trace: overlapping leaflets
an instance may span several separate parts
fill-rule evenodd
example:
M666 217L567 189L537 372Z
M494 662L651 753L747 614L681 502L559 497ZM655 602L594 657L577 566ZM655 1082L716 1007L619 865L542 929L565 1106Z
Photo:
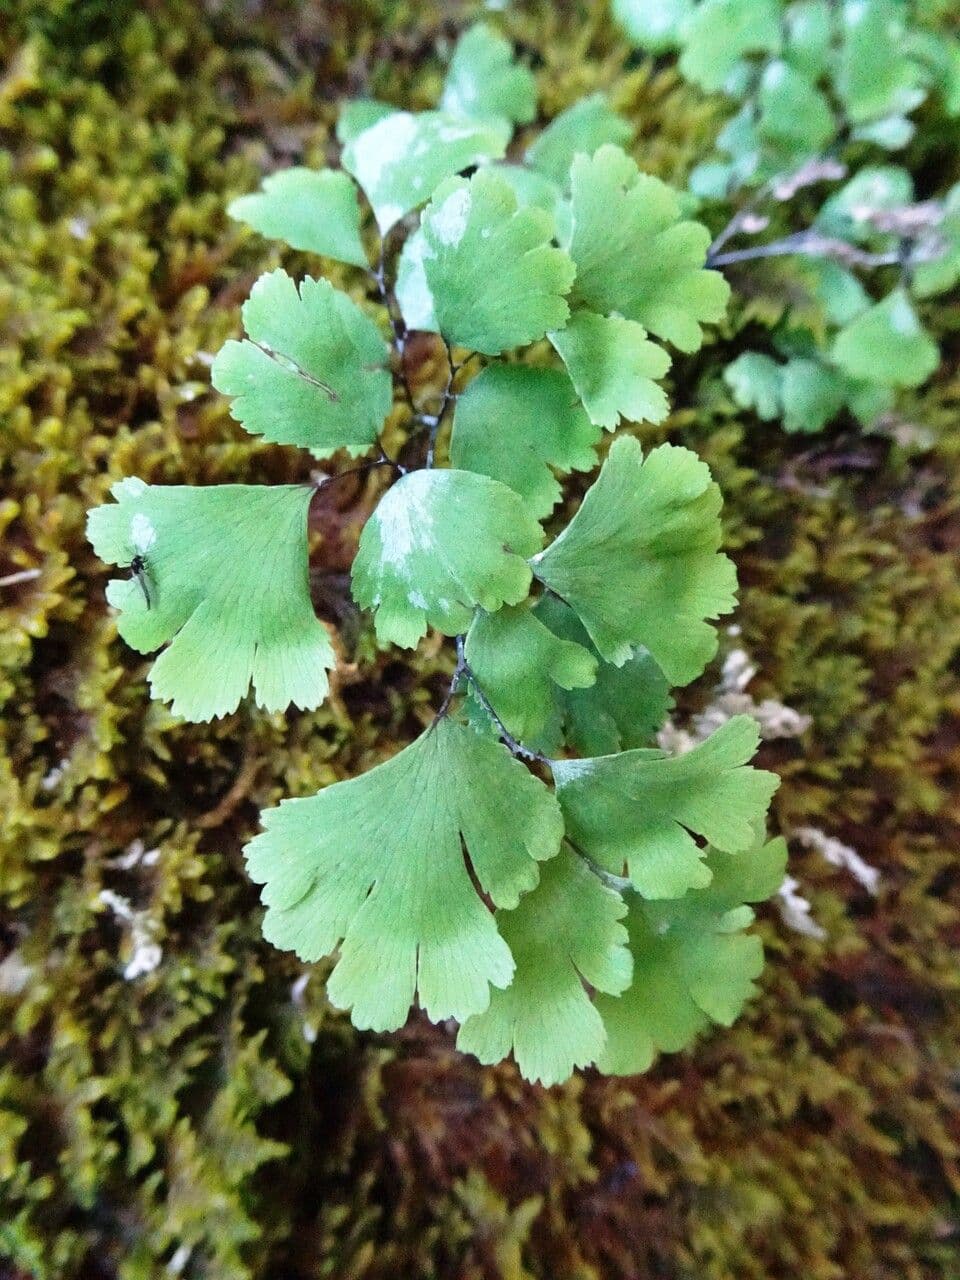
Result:
M374 124L355 135L344 146L342 160L345 169L354 176L370 202L380 231L385 234L406 214L426 202L441 181L467 168L503 156L510 131L509 123L499 120L471 120L439 111L422 113L396 112L382 116Z
M283 170L231 206L234 217L298 250L341 262L344 287L274 269L258 281L242 311L247 336L224 345L211 374L238 423L267 443L302 448L303 486L170 488L126 480L89 520L98 554L132 572L107 588L123 635L142 652L168 645L151 672L152 690L190 718L230 713L249 687L268 710L319 704L334 650L310 603L307 512L317 484L335 483L341 458L363 476L364 504L350 587L381 645L415 646L431 628L449 638L451 678L417 740L371 770L270 810L246 850L250 876L263 887L266 938L310 962L330 955L329 997L361 1027L393 1030L418 1006L432 1018L460 1020L460 1047L493 1062L512 1052L523 1074L548 1084L605 1057L624 1070L634 1024L640 1060L681 1038L654 1032L631 973L651 971L680 990L678 1016L691 1033L745 998L759 944L735 954L715 937L746 918L706 897L717 857L734 862L759 840L774 779L747 764L757 742L752 722L734 721L684 757L669 757L652 745L671 707L670 684L694 680L717 648L712 620L733 607L735 572L720 550L720 496L705 464L687 449L616 440L577 512L548 544L541 520L557 518L565 474L594 468L605 428L666 418L668 354L656 339L691 352L724 307L726 284L704 264L709 233L683 216L678 196L619 150L633 131L599 94L564 111L529 145L524 163L502 161L513 125L535 117L535 78L488 24L470 30L453 55L438 110L414 114L368 98L345 107L338 128L341 168ZM731 973L729 1002L702 974L701 956L714 954ZM330 459L330 476L313 473L314 458Z
M434 309L434 302L424 269L424 261L428 247L422 231L419 227L405 241L398 258L394 293L404 324L410 330L438 332L439 328Z
M479 170L470 180L454 178L438 187L422 219L424 277L433 300L433 312L439 330L450 342L490 355L533 342L565 323L570 312L565 296L574 278L574 265L565 253L551 243L555 233L554 220L547 211L535 206L519 207L512 188L497 171Z
M559 241L565 239L569 211L562 184L528 165L503 162L490 167L511 186L520 207L535 206L542 208L553 215Z
M729 286L718 272L703 269L711 237L703 224L682 219L677 194L659 179L641 173L632 159L615 146L602 146L592 158L578 154L571 167L572 231L568 249L576 266L575 297L594 312L616 313L638 322L655 335L690 353L702 344L701 324L721 319L729 296Z
M602 658L618 666L629 660L636 645L644 645L672 683L685 684L698 677L717 649L715 630L707 621L730 611L734 605L735 575L733 564L719 552L721 496L705 465L687 450L664 444L645 457L638 442L626 436L615 441L600 473L573 519L555 541L533 559L535 575L577 613Z
M763 966L763 948L758 937L743 932L754 916L747 904L766 900L782 883L786 858L786 845L780 838L733 856L710 851L704 861L712 877L709 885L668 902L645 902L638 894L628 894L627 928L633 965L632 983L621 996L599 993L595 1004L606 1034L597 1062L602 1071L623 1076L646 1070L659 1052L674 1052L685 1047L712 1022L730 1026L752 993Z
M585 756L611 755L626 749L649 746L655 734L660 730L673 706L669 682L648 651L639 646L623 665L618 667L600 659L582 624L568 605L549 593L540 598L536 608L537 617L558 637L578 644L597 658L596 679L588 686L554 691L555 711L551 718L555 724L558 739L545 749L557 754L562 740L578 754Z
M763 422L781 418L785 432L817 433L844 408L867 426L891 408L892 401L886 372L870 363L867 367L870 378L853 378L825 358L818 356L791 356L783 363L765 353L745 352L726 368L724 378L738 407L753 410Z
M526 365L493 363L472 380L461 395L456 406L450 445L450 460L454 466L485 474L502 481L523 497L532 513L540 518L549 514L561 496L561 486L554 473L591 469L596 463L596 445L600 432L578 403L569 379L559 370L533 367Z
M338 949L340 957L327 985L333 1003L352 1010L356 1026L390 1031L404 1023L415 996L433 1019L466 1018L487 1008L490 986L508 986L514 970L514 959L480 893L500 907L512 907L538 882L538 863L557 854L563 827L555 797L506 748L447 718L440 721L390 761L306 799L288 800L263 814L264 831L246 846L250 877L264 885L265 935L270 941L311 961Z
M738 106L717 135L717 154L696 166L689 179L693 196L726 203L748 186L756 191L740 197L710 254L715 266L768 258L780 261L773 292L786 304L772 339L778 356L746 351L724 374L739 407L753 407L763 422L779 418L788 432L813 433L848 414L870 429L895 406L894 388L919 386L936 366L937 354L910 301L955 281L951 197L916 202L912 178L905 169L876 160L909 144L916 130L910 115L933 94L946 117L960 114L960 40L950 37L939 23L927 30L925 9L891 0L691 0L663 5L657 0L615 0L614 14L628 33L650 52L679 49L679 70L706 90L726 93ZM752 239L785 220L795 196L841 178L856 165L851 177L801 229L762 241ZM851 271L898 269L899 286L872 299ZM747 274L744 287L750 298L758 293Z
M516 971L511 986L493 992L488 1009L469 1018L459 1030L458 1047L477 1056L482 1063L497 1063L512 1051L522 1072L529 1079L551 1085L566 1079L575 1068L593 1064L604 1048L606 1037L602 1019L583 984L588 983L596 991L618 996L630 983L633 962L627 947L627 932L621 921L627 910L621 895L606 887L571 850L566 849L543 867L538 887L523 898L514 910L496 912L497 925L514 956Z
M801 162L846 138L893 151L907 144L915 131L909 115L934 91L951 115L960 111L960 44L941 29L935 35L920 26L924 16L893 0L739 0L616 0L613 12L629 35L643 48L658 54L669 48L680 50L679 69L685 76L709 92L723 91L743 105L717 141L725 159L698 166L691 185L703 194L722 196L738 185L761 182L797 167Z
M528 607L503 608L495 614L479 612L467 633L465 653L474 674L501 721L514 736L522 741L536 741L547 729L555 710L555 690L588 689L597 678L597 660L588 648L576 642L559 637Z
M739 853L753 846L762 835L767 807L778 782L777 776L748 766L760 739L756 722L743 715L728 721L707 740L681 756L669 756L657 750L641 749L604 757L554 761L553 770L569 836L581 850L606 869L619 875L625 866L630 882L647 899L680 898L689 888L701 888L710 882L710 870L702 860L703 850L692 837L699 836L726 853Z

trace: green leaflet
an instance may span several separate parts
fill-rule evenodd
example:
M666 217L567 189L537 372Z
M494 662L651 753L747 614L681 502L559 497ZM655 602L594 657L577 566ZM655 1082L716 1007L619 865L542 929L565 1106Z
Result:
M427 246L422 230L419 228L408 236L399 255L395 287L395 294L405 324L410 329L434 332L439 332L432 297L424 269L424 262Z
M568 690L590 686L596 678L597 662L594 656L579 643L558 637L526 606L500 609L496 614L478 612L467 635L465 653L471 668L486 696L511 734L523 742L537 740L547 727L555 705L554 688Z
M643 749L597 758L553 761L552 768L570 840L601 866L618 875L626 868L633 886L646 898L675 898L710 883L711 874L694 834L726 853L738 853L750 848L762 834L767 807L779 781L776 775L747 766L759 742L759 727L749 716L733 717L705 741L681 756L668 756L657 750Z
M245 223L267 237L281 239L294 248L316 253L358 266L367 266L367 257L360 238L360 213L355 184L347 174L338 170L316 171L301 167L294 167L266 176L261 191L234 199L227 208L230 216Z
M836 262L824 259L807 258L800 266L801 275L810 281L810 287L824 310L825 319L832 325L844 325L870 306L872 300L857 277L853 273Z
M758 98L760 111L759 128L762 134L778 146L789 160L795 161L817 153L832 139L836 131L836 124L827 99L805 76L785 62L780 60L769 63L763 71Z
M590 688L572 690L561 696L564 738L573 749L584 754L608 754L648 744L664 723L673 703L667 680L651 655L639 648L621 668L601 661L596 681Z
M895 388L874 382L847 379L847 404L854 417L864 425L870 425L893 410L896 397Z
M491 166L491 170L506 180L515 194L519 208L535 206L545 210L553 217L557 243L563 245L569 237L570 223L570 205L560 184L533 168L516 164L501 163Z
M904 29L901 7L890 0L857 0L856 4L848 1L842 7L844 34L835 80L836 88L851 121L858 123L911 110L923 100L925 93L919 88L917 70L904 51Z
M507 181L516 196L519 207L536 206L545 210L554 216L559 236L562 208L565 203L561 185L537 170L523 165L502 162L490 166L492 171Z
M879 235L870 222L870 214L886 212L911 203L914 193L912 177L905 169L891 165L864 166L838 191L825 201L817 217L817 227L827 234L859 242L877 241Z
M604 146L591 158L577 155L571 168L572 228L569 251L577 267L573 295L586 307L598 313L616 312L645 326L650 332L687 352L698 350L702 342L701 324L722 319L729 295L729 285L718 272L703 269L711 235L701 223L682 220L678 194L657 178L640 173L634 161L617 147Z
M252 683L258 704L276 712L291 703L305 710L319 705L327 693L327 671L335 662L327 631L314 615L308 588L306 524L312 489L306 486L149 486L131 477L111 488L117 503L93 509L88 517L88 536L98 556L108 563L127 566L138 553L144 560L143 586L136 578L111 580L106 597L121 612L117 628L125 641L142 654L170 643L150 669L152 696L172 703L172 712L191 720L206 720L233 712Z
M820 431L846 407L863 423L868 424L889 408L889 396L882 385L849 377L818 358L794 357L781 364L763 353L745 352L724 371L724 379L731 390L735 403L742 408L753 409L761 420L766 421L781 417L786 432L808 434Z
M692 890L675 901L646 903L636 894L629 895L627 925L634 970L632 984L620 997L598 994L595 1004L608 1036L598 1062L601 1071L625 1075L647 1070L658 1052L675 1052L686 1047L712 1021L729 1027L755 990L754 981L762 971L763 951L759 938L741 932L752 921L752 911L743 904L764 900L776 891L782 881L786 860L785 841L778 839L732 856L710 850L705 861L712 878L708 888Z
M847 379L817 359L794 358L787 362L782 371L783 424L786 431L792 433L817 433L840 412L847 400Z
M216 389L233 398L231 413L247 430L275 443L301 445L322 458L342 448L355 456L366 452L376 440L392 403L392 379L388 367L388 347L373 322L346 296L327 281L305 277L299 286L287 273L279 269L260 277L241 311L248 336L244 341L228 340L214 361L211 376Z
M394 106L376 99L359 98L341 103L336 126L336 136L341 145L345 145L354 138L386 117L395 114L397 110Z
M315 960L339 948L339 957L327 984L334 1005L351 1009L355 1026L388 1031L402 1025L416 996L434 1022L450 1017L462 1020L487 1008L490 985L505 987L513 976L514 962L492 916L473 885L461 843L479 887L498 907L511 907L538 882L538 862L556 855L563 829L558 807L550 791L503 747L446 718L389 761L356 778L330 786L310 798L285 801L262 815L264 830L245 849L250 878L264 885L264 935L278 947L293 950L304 960Z
M600 433L577 403L569 380L561 371L518 364L497 364L488 365L468 386L458 399L450 445L451 465L487 475L503 482L524 498L531 512L539 518L548 515L561 496L561 487L553 471L590 470L596 463L595 447Z
M682 74L708 92L719 91L743 54L763 51L777 53L781 40L779 0L701 0L685 28L685 46L679 63Z
M932 87L940 97L945 114L954 120L960 113L960 40L941 29L924 31L919 29L910 30L907 34L907 44L911 58L916 62L924 84Z
M536 576L575 609L602 657L620 667L639 644L648 649L672 684L686 684L700 674L716 650L715 630L705 621L733 609L736 582L733 564L719 552L721 496L706 467L691 451L664 444L645 457L637 441L627 437L615 441L600 473L573 519L556 540L532 561Z
M926 297L936 295L952 289L960 279L960 182L951 188L944 203L944 220L939 229L945 243L943 254L934 260L919 263L914 270L912 290L917 297Z
M475 121L437 111L416 114L398 111L381 117L369 127L348 139L344 147L342 161L344 168L354 176L370 202L382 235L407 213L428 200L441 182L464 169L503 156L511 130L508 122L501 120Z
M883 300L859 316L837 334L832 350L832 359L851 377L887 385L911 387L919 386L933 373L939 362L939 350L936 344L922 328L905 291L897 288Z
M778 417L782 411L782 366L767 354L755 352L744 352L724 369L723 376L725 382L730 389L735 403L741 408L753 410L762 421L770 421Z
M491 355L538 340L550 329L564 325L569 312L565 296L573 280L574 268L566 253L550 244L555 228L550 213L536 206L519 207L511 186L495 171L479 170L470 180L452 179L437 190L422 219L423 267L439 330L449 341Z
M908 145L917 130L915 124L902 115L893 115L861 124L851 131L851 137L855 140L873 143L889 151L899 150Z
M451 636L467 631L476 605L492 612L507 604L517 604L527 596L532 572L525 560L542 545L542 530L517 494L497 481L470 471L454 470L420 470L404 476L386 493L364 527L352 573L353 595L359 605L376 611L375 625L379 640L413 648L431 625Z
M717 136L717 147L728 159L712 159L699 163L691 173L688 184L690 191L699 198L724 200L741 187L755 180L763 162L763 142L756 125L756 113L749 102L730 120Z
M685 30L694 11L694 0L613 0L613 16L626 33L642 50L657 54L677 48L681 45Z
M447 75L440 104L441 109L453 115L482 119L493 117L519 123L529 123L536 114L537 92L535 79L530 70L514 61L512 44L488 25L479 23L469 29L458 41Z
M648 651L638 648L620 668L601 660L581 623L571 609L549 593L537 602L536 615L558 637L581 645L598 660L595 681L588 687L553 690L556 711L546 724L556 721L564 739L579 754L587 756L609 755L627 749L648 746L656 732L661 728L673 704L668 682ZM547 746L546 750L555 752L556 746Z
M458 1033L457 1048L474 1054L484 1063L496 1063L513 1052L522 1075L548 1086L566 1080L575 1068L591 1065L603 1049L606 1030L583 985L586 980L596 991L619 995L630 982L632 966L622 919L627 910L620 895L605 887L580 859L565 849L542 867L539 886L521 900L515 910L497 912L496 922L516 961L516 973L509 988L492 992L489 1008L466 1021Z
M636 422L660 422L668 415L669 405L666 394L654 379L665 377L671 359L662 348L648 341L642 325L618 316L602 316L582 308L575 311L565 329L549 333L549 339L566 366L571 379L592 422L608 429L617 428L621 418Z
M610 108L605 97L599 92L581 100L557 116L542 132L526 153L526 162L561 187L565 187L568 181L570 166L577 154L590 156L605 144L626 145L633 137L634 127Z
M833 23L830 0L798 0L788 6L784 14L784 25L786 36L784 56L788 63L813 84L828 72L829 68Z

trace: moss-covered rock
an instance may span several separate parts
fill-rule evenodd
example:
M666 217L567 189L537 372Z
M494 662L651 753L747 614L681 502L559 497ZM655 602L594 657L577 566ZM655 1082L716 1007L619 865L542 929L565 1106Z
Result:
M148 701L141 660L119 643L102 594L106 575L83 540L84 513L125 473L167 483L301 479L310 461L246 437L208 386L211 355L239 326L239 301L277 252L225 220L225 203L276 164L325 156L338 96L369 92L421 107L433 101L449 40L472 13L471 5L329 4L133 4L21 0L0 33L0 851L0 1274L53 1280L280 1277L628 1280L638 1277L948 1280L959 1272L956 1072L960 1066L958 806L960 759L960 451L956 305L931 306L926 319L944 337L945 365L905 418L932 433L930 448L833 431L813 448L736 415L721 386L721 341L675 368L675 414L659 432L699 449L727 495L728 540L744 581L738 626L761 671L751 687L813 717L803 740L768 743L763 762L784 774L777 815L785 833L810 825L846 840L881 873L876 897L813 852L795 845L793 866L826 937L801 937L769 913L763 925L771 959L762 994L739 1025L634 1081L585 1077L547 1092L454 1053L450 1036L416 1019L397 1037L362 1036L324 1002L322 965L307 971L261 942L259 904L238 856L262 806L360 771L414 735L442 691L449 658L425 644L416 655L377 654L356 627L341 582L375 480L341 486L318 512L312 540L316 600L346 646L334 698L314 715L266 716L247 708L212 726L182 726ZM508 15L510 31L536 60L547 114L600 86L640 125L636 153L643 167L678 180L710 146L718 111L662 66L631 61L600 6L542 2ZM751 275L752 299L732 313L728 341L775 312L779 276ZM913 159L929 168L924 137L938 137L940 171L957 168L956 139L932 120Z

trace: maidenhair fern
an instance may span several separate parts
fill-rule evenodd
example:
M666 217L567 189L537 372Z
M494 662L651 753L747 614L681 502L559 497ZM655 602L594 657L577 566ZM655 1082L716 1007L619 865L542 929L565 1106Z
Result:
M745 351L725 369L724 378L736 404L766 421L781 420L787 432L816 433L844 413L869 428L895 407L897 389L921 386L939 365L939 352L917 312L923 299L953 287L960 275L960 184L939 199L917 201L911 174L886 158L907 145L916 130L911 116L929 97L937 97L947 118L960 116L960 40L924 27L922 7L897 0L613 0L614 15L638 46L657 55L677 50L679 73L708 93L723 93L737 107L717 137L717 153L690 174L690 195L706 204L736 206L711 247L708 262L716 268L784 256L794 265L778 282L783 314L772 336L773 352ZM825 198L801 230L790 230L793 207L845 177L850 180ZM885 292L874 299L855 273L869 270Z
M356 268L349 296L323 279L275 270L258 280L243 308L244 338L226 343L213 365L213 381L247 431L324 459L343 454L390 479L360 535L351 586L383 645L416 646L431 628L451 638L452 680L431 724L417 740L367 773L267 811L246 852L249 873L263 888L266 938L310 962L335 954L328 994L361 1028L397 1029L417 1004L434 1020L457 1019L460 1046L489 1063L512 1053L526 1076L551 1083L592 1062L617 1073L646 1069L657 1050L678 1050L709 1022L730 1023L750 993L763 959L747 904L769 896L782 878L784 844L765 841L765 815L777 779L750 766L758 735L753 721L739 716L687 754L673 757L652 745L671 705L670 687L697 679L718 648L713 620L734 608L735 569L720 550L720 491L695 453L668 444L647 451L628 433L602 449L604 430L666 417L669 347L690 353L725 309L727 285L705 265L709 233L683 216L681 199L622 150L632 131L598 96L578 104L505 160L514 125L535 115L534 80L501 37L478 25L457 46L438 110L413 115L371 101L351 104L340 119L341 169L281 171L231 207L234 216L298 249ZM166 487L127 478L89 519L90 540L103 560L137 570L108 586L123 637L141 653L165 647L151 669L152 692L198 721L233 711L250 687L264 708L315 707L324 699L334 651L308 595L307 516L315 485ZM435 397L410 390L404 359L413 330L430 332L445 373ZM592 470L604 455L599 473L566 526L555 514L565 473ZM395 399L404 407L402 452L389 454L382 436Z

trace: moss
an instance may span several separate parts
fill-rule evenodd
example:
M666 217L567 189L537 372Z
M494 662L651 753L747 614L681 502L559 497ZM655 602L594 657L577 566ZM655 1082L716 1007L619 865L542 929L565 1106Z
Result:
M873 899L812 852L794 849L794 867L829 938L804 939L766 917L770 961L763 993L738 1026L628 1082L587 1076L548 1093L455 1054L449 1034L415 1019L395 1038L360 1035L323 1000L323 965L309 971L266 946L239 852L261 806L366 768L414 734L443 686L444 653L376 654L350 614L340 580L369 494L360 484L317 513L313 558L319 607L343 633L346 659L335 699L315 715L264 716L248 708L213 726L181 726L146 698L143 661L119 643L102 595L106 575L83 541L84 512L123 473L168 482L291 480L305 474L305 460L243 436L207 383L211 354L239 326L238 302L276 252L224 220L224 204L269 165L324 155L339 95L367 92L426 106L439 83L442 49L473 9L384 3L246 5L21 3L0 35L0 397L2 474L0 585L0 1185L0 1273L55 1278L429 1277L591 1280L644 1277L948 1280L958 1274L956 1080L960 1026L955 950L960 931L956 802L960 749L957 306L931 307L947 356L933 384L907 407L936 438L927 452L834 432L813 448L738 417L722 392L719 342L677 367L669 433L706 456L726 493L728 538L744 580L739 625L761 668L755 688L815 717L802 743L767 743L765 762L784 774L777 815L785 831L812 823L852 843L883 876ZM510 12L511 33L536 56L547 113L600 86L639 123L637 155L646 168L679 179L709 147L719 111L679 83L670 66L628 59L599 5L540 4ZM728 338L776 317L778 276L751 276L759 301L733 312ZM134 924L161 951L157 965L127 979L138 945ZM931 121L944 175L958 161L946 129Z

